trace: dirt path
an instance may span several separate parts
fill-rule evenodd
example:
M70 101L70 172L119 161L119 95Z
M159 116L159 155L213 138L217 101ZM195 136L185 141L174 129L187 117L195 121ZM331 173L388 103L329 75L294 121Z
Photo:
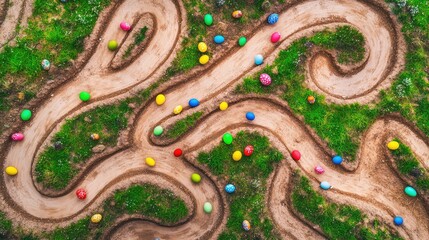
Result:
M21 28L21 29L26 27L28 18L32 13L32 1L28 0L13 0L15 1L7 0L0 0L0 49L11 41L16 37L17 33L16 29Z
M298 149L304 154L298 165L288 157L277 169L271 185L268 199L273 220L285 236L300 239L321 238L320 234L304 223L290 211L288 178L291 169L298 168L311 178L316 189L319 181L328 180L336 189L322 194L340 203L357 199L353 204L365 211L374 213L388 223L392 222L392 215L401 214L408 223L400 230L402 235L414 239L429 239L429 223L427 213L419 199L411 203L402 193L404 185L383 162L384 158L380 155L388 137L385 133L396 134L405 134L407 130L400 122L378 120L368 131L363 140L359 158L360 164L355 172L350 173L331 165L329 157L308 133L307 128L279 103L263 99L250 99L233 104L227 112L215 111L193 130L179 141L166 147L161 147L151 142L149 137L154 127L173 117L178 118L198 110L186 108L180 116L173 116L172 109L179 104L186 106L190 98L199 98L202 108L215 109L217 105L240 81L242 76L260 69L254 66L253 57L257 54L264 54L267 63L272 61L280 49L285 48L293 41L313 31L346 23L354 26L364 33L370 54L366 65L355 75L344 77L334 76L328 63L317 59L310 67L308 85L317 91L327 91L327 98L333 101L339 101L338 94L347 98L345 102L374 100L378 91L389 86L393 76L399 69L396 65L401 62L399 52L392 52L397 42L392 33L392 23L384 16L375 12L380 10L355 0L334 0L305 1L280 14L279 22L273 26L265 26L259 29L246 45L210 67L204 74L164 91L168 101L161 107L151 101L136 121L133 131L133 146L100 162L77 184L89 192L86 202L77 200L73 190L65 195L55 198L46 197L35 189L30 172L36 155L57 125L83 107L77 96L83 90L91 92L92 100L88 108L101 104L111 98L121 96L133 88L145 88L155 81L165 70L173 58L178 39L183 30L181 8L169 1L148 1L129 0L123 2L115 12L96 51L80 74L72 81L55 91L53 96L41 106L28 126L24 129L25 141L14 145L8 151L4 166L15 165L21 172L13 178L3 175L3 180L7 189L3 194L12 200L15 208L7 208L6 213L20 223L37 225L41 229L50 229L59 222L64 225L91 212L117 187L117 181L126 186L128 174L142 172L148 169L144 162L145 157L153 157L158 162L153 172L169 176L192 194L196 198L195 213L186 223L168 228L144 221L129 221L114 231L112 236L126 236L128 240L144 234L170 239L206 239L217 236L225 226L227 215L224 211L225 198L218 181L203 168L199 169L193 164L196 153L218 144L223 132L241 127L259 128L271 134L270 140L278 143L280 149L288 156L288 149ZM114 55L106 49L107 43L111 38L122 42L125 34L117 28L120 21L148 11L154 15L157 28L155 34L142 55L128 66L118 71L109 71L109 64ZM410 134L404 139L420 157L428 156L429 148L423 141L419 144L414 141L420 137ZM269 37L273 31L280 31L284 40L278 45L270 44ZM200 172L204 179L200 185L195 186L189 179L192 172ZM173 158L172 151L177 147L184 148L188 158ZM205 201L211 201L215 211L210 215L203 213L202 206ZM323 176L315 175L312 170L316 164L322 164L327 171ZM256 113L256 120L249 124L243 115L250 110ZM392 53L395 61L390 62L385 61ZM147 181L151 181L151 176L140 174Z

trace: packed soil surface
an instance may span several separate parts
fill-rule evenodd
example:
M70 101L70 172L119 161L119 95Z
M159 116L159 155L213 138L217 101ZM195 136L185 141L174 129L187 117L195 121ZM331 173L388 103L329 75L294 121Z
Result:
M172 226L162 226L156 222L130 216L122 218L118 224L107 232L104 237L114 239L138 239L156 237L163 239L214 239L224 230L228 214L226 198L221 181L212 175L206 167L196 164L197 152L210 149L219 143L223 133L229 131L234 133L243 129L257 130L269 137L271 141L286 157L272 175L266 201L273 221L284 238L303 239L323 239L323 233L294 212L290 203L291 183L291 170L298 169L309 178L316 189L321 181L329 181L334 188L321 194L334 202L350 204L394 227L392 220L394 215L400 215L407 221L402 228L396 228L405 239L429 239L428 207L420 197L411 199L403 194L405 184L392 168L385 154L386 143L395 136L410 147L424 166L428 166L429 147L428 140L400 118L386 117L377 120L367 131L362 138L356 165L352 170L331 164L331 152L324 141L289 110L288 105L275 97L245 96L232 96L232 91L245 75L252 74L273 61L280 50L288 47L294 40L322 29L347 24L357 28L365 37L368 54L365 62L353 73L340 74L337 65L322 55L315 54L307 63L306 86L325 95L328 101L343 103L376 101L379 90L388 88L404 61L404 42L398 34L398 25L383 3L374 1L338 0L312 0L296 2L279 14L279 21L274 25L263 24L255 28L244 47L232 47L225 56L190 76L181 76L159 87L152 95L151 100L137 111L130 124L128 146L122 150L86 166L85 173L71 184L70 190L54 198L37 190L33 181L33 169L39 153L66 119L86 110L123 98L156 82L172 62L185 31L186 14L181 3L167 0L126 0L119 4L109 19L94 53L75 78L56 89L34 111L34 117L20 129L25 135L25 141L15 143L5 142L3 148L3 167L15 166L20 173L12 178L1 172L1 208L14 222L39 231L50 230L58 226L64 226L91 213L116 189L129 185L139 179L149 182L168 176L169 188L182 197L184 189L195 199L186 201L193 213L185 221ZM127 65L115 70L109 65L116 54L107 49L107 42L113 38L122 43L128 35L117 27L122 20L133 22L133 18L149 12L154 20L154 31L144 50ZM173 143L161 144L151 138L154 127L174 118L179 119L194 112L201 108L208 109L203 118L193 129ZM200 106L194 110L186 106L179 117L172 113L177 105L187 106L190 98L199 98ZM80 91L88 91L93 96L89 104L83 104L78 97ZM84 202L75 197L76 188L85 188L89 194ZM153 97L159 93L165 94L167 100L161 107L156 104ZM295 148L303 154L300 162L294 162L289 155ZM281 32L282 38L278 44L270 43L270 36L275 31ZM199 185L192 184L190 177L195 171L204 178ZM255 66L253 57L261 53L265 58L263 66ZM225 99L231 104L227 111L218 111L218 104ZM208 201L215 207L211 214L203 213L203 204ZM251 123L244 118L246 111L253 111L257 118ZM150 168L145 163L146 156L156 159L156 167ZM313 167L320 164L326 171L323 175L314 174ZM177 159L172 153L175 148L182 148L185 155Z

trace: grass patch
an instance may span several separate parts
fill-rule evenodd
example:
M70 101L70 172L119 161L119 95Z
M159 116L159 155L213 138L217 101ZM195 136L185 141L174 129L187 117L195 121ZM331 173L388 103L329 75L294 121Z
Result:
M78 173L78 165L83 163L93 155L91 148L99 144L107 146L112 146L116 145L120 130L124 129L127 125L127 120L126 115L131 110L125 101L118 105L114 105L98 107L82 114L72 119L67 120L60 130L53 138L52 143L61 142L63 146L61 149L57 149L53 146L50 146L41 153L35 169L37 182L42 183L45 187L57 190L65 188L73 177ZM97 141L91 140L90 135L93 133L98 133L101 139ZM84 120L90 120L90 123Z
M124 54L123 57L124 58L128 57L131 53L132 50L141 43L143 42L146 37L146 33L148 29L146 25L139 30L139 31L135 33L134 37L134 41L133 43L129 45Z
M209 152L203 152L198 155L198 161L203 164L207 165L212 173L223 179L235 185L237 189L235 193L228 196L227 201L229 202L230 212L225 230L217 239L278 239L279 237L273 226L264 203L264 196L267 190L266 181L268 177L273 170L276 163L280 162L283 158L282 154L277 150L271 147L268 138L255 133L244 131L246 132L239 132L235 137L231 145L227 145L222 143ZM242 151L249 144L254 146L254 151L253 155L249 157L245 156L238 162L232 161L232 153L237 150ZM243 220L248 220L253 228L249 232L245 232L241 226Z
M401 142L399 139L393 139L401 144L398 149L391 152L392 154L398 169L400 173L407 176L411 178L417 188L425 191L429 190L429 175L426 169L421 166L419 161L416 158L409 147Z
M378 239L382 240L389 239L401 239L398 235L398 233L390 230L376 219L372 221L358 209L349 205L337 204L328 202L324 197L312 188L308 179L298 174L293 174L294 184L292 195L292 201L293 207L309 221L320 226L324 233L331 239Z
M200 118L202 116L203 112L199 111L189 115L182 119L175 122L167 132L166 135L167 138L176 138L180 136L186 132L192 127L193 127Z

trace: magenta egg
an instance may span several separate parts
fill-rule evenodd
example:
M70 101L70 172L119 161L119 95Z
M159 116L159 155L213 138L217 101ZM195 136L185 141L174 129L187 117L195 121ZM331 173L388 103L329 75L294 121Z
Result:
M270 85L272 81L270 76L268 74L264 73L263 72L260 76L260 78L259 78L262 85L267 86L269 86Z
M120 24L120 28L125 31L129 31L131 28L130 24L129 24L126 22L121 22Z
M24 135L21 133L15 133L11 135L11 139L14 141L22 141L24 139Z
M317 174L322 174L326 171L320 166L316 166L314 169Z
M278 42L279 41L281 37L280 33L276 32L274 32L271 36L271 42L274 43Z

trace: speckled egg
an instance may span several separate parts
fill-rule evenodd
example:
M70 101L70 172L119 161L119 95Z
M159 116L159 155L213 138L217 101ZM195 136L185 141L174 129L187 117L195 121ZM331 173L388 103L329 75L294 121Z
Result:
M271 78L268 74L264 73L262 73L259 78L260 81L262 85L267 86L269 86L272 82Z
M248 220L244 220L242 223L242 227L245 231L249 231L251 228L250 222Z

